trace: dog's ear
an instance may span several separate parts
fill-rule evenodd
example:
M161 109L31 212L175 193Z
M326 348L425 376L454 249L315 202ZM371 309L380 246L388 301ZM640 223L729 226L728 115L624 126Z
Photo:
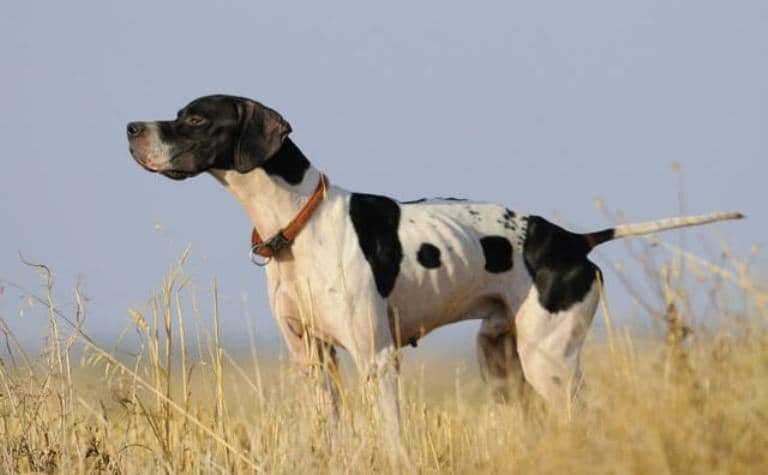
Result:
M234 167L238 172L246 173L261 165L278 151L286 138L292 130L289 123L277 112L255 101L246 100L238 104L238 110L240 131L234 150Z

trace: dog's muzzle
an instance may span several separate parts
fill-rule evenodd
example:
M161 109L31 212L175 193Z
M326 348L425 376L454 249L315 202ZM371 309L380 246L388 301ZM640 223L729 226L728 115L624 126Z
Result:
M161 144L157 135L157 128L152 123L142 122L131 122L127 124L126 129L130 152L136 162L146 170L152 172L161 172L168 171L169 167L169 150Z

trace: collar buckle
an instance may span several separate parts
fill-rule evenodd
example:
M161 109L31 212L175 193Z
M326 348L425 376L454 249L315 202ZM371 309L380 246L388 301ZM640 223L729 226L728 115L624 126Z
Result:
M310 218L316 208L325 197L328 185L327 177L321 173L317 187L297 216L284 228L279 231L273 236L266 241L262 241L255 228L252 231L250 255L250 259L252 263L258 266L265 266L276 256L283 250L290 247L297 234Z

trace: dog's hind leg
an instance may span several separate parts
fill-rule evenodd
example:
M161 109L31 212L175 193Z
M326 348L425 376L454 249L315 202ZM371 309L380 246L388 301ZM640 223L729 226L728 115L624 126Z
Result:
M499 402L510 402L522 399L525 382L521 364L517 349L516 337L514 331L514 324L505 313L498 313L484 319L476 338L478 358L482 376L490 387L493 397Z
M572 404L582 385L580 365L580 353L588 329L596 309L599 297L599 282L595 279L584 298L564 310L549 312L540 302L537 289L533 287L515 318L518 350L525 378L533 388L548 404L550 408L561 413L570 414L573 408Z

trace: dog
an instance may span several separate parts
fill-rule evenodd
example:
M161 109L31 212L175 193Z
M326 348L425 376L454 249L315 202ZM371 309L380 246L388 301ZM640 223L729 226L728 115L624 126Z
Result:
M178 181L207 172L229 190L253 222L252 250L265 264L271 308L293 359L306 365L320 358L330 374L335 370L335 347L347 349L365 381L375 381L380 414L391 436L399 435L399 411L396 384L398 347L417 344L419 339L440 326L468 319L482 320L477 339L478 353L486 380L506 399L511 388L530 387L553 408L564 408L577 392L581 381L580 350L599 301L601 271L587 256L597 245L616 239L743 217L740 213L716 213L636 224L624 224L592 233L573 233L538 216L528 215L497 204L445 198L401 202L388 197L347 191L328 182L290 139L291 126L279 113L251 99L215 94L197 99L179 111L176 120L128 123L127 132L131 155L145 169ZM338 396L333 381L324 382L332 405Z

